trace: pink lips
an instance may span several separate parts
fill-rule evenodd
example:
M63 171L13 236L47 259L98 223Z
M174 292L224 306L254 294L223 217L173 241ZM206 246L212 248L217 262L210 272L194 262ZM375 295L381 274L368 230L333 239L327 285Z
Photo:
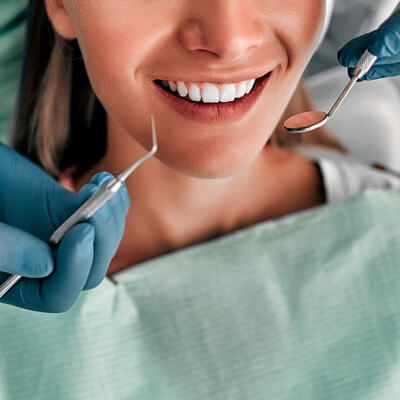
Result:
M208 123L232 122L241 118L253 106L267 84L272 73L271 72L261 78L257 79L251 92L243 97L231 102L213 104L198 102L192 102L172 94L160 87L157 83L153 82L153 85L159 95L176 111L182 115L197 122Z

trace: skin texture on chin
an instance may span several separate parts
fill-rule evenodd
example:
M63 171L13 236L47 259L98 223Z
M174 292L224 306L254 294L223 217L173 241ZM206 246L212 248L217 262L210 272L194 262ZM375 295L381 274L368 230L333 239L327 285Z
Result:
M319 202L319 194L313 167L287 152L265 147L290 100L309 60L323 20L324 0L204 0L195 2L186 0L84 0L46 0L48 13L55 30L62 36L78 40L93 89L107 112L108 147L104 158L93 168L70 185L78 190L98 171L120 172L151 148L150 112L155 114L159 146L158 154L136 171L126 182L131 201L124 237L109 270L115 271L216 234L221 234L291 211L303 209ZM272 69L268 86L250 110L240 119L230 123L205 124L190 120L177 113L156 95L152 85L154 79L194 80L198 74L210 76L209 83L220 77L242 74L246 77L260 76Z

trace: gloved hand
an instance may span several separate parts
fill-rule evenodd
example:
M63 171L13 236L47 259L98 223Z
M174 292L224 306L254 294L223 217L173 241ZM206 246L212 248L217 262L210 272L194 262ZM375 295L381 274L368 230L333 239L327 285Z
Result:
M347 43L338 53L338 61L342 66L349 67L348 72L350 79L353 75L354 68L366 49L378 58L371 70L359 81L368 80L373 80L386 77L390 77L400 75L400 11L397 11L376 30L356 38Z
M82 290L94 288L103 280L112 257L116 251L123 234L125 223L125 218L129 208L129 197L125 186L87 221L74 226L64 237L54 252L46 242L58 226L63 222L92 194L113 176L107 173L98 174L77 194L66 191L51 177L38 167L20 155L0 144L0 282L4 281L10 274L18 274L31 279L21 279L0 301L11 305L36 311L49 312L62 312L68 310L74 303Z

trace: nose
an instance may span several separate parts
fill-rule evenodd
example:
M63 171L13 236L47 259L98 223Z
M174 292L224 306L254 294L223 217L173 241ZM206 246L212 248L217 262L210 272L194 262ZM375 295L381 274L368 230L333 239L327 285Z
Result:
M265 39L265 27L263 23L262 16L254 5L258 3L251 0L202 0L194 2L190 2L190 11L179 32L179 38L182 46L189 51L202 51L213 55L223 61L231 62L248 57L251 52L260 47Z

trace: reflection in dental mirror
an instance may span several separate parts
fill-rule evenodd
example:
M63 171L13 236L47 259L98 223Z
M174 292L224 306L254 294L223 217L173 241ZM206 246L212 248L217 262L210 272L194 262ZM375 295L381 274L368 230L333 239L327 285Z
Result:
M316 129L326 124L328 117L326 113L321 111L310 111L298 114L290 118L285 121L284 126L289 132L296 133L303 133L311 131Z

